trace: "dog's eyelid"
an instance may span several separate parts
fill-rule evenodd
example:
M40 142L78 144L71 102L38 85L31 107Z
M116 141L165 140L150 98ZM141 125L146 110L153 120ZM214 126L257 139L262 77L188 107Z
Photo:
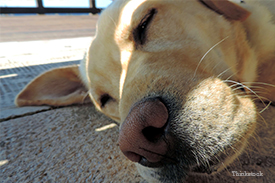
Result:
M142 19L139 24L134 30L133 35L134 33L134 38L135 42L137 42L139 44L143 45L145 43L147 27L149 25L157 11L154 7L153 9L150 10L149 13L146 14Z
M156 12L156 8L155 10L154 8L150 10L148 14L145 15L142 19L139 24L139 26L144 26L144 24L148 24L151 19L152 19Z

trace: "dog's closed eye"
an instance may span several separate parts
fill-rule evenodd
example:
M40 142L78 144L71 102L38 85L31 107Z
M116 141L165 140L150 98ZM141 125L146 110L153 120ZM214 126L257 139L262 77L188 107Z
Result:
M135 29L133 35L134 33L134 38L135 42L141 45L143 45L145 43L146 39L146 34L148 25L150 24L154 16L157 12L157 10L155 9L151 9L149 13L145 15L139 24Z

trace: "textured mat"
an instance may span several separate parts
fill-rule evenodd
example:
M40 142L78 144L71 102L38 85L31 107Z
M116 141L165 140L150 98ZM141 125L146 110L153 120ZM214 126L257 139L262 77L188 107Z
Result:
M145 182L138 174L134 164L127 160L120 151L117 143L118 135L118 128L115 123L96 111L93 106L79 106L56 109L2 122L0 124L0 182L10 183L17 182L92 182L96 183L103 182L123 182L127 183L132 182ZM275 182L275 137L274 133L275 125L275 107L271 107L262 114L266 121L260 120L255 137L249 141L249 145L245 153L236 160L234 164L217 175L208 177L198 177L192 176L188 178L189 182L197 182L232 183L236 182L251 183L270 183ZM257 177L249 176L233 176L232 171L242 172L246 171L256 173L260 172L264 175Z
M137 174L135 166L123 157L120 152L117 143L118 133L118 127L110 120L95 111L93 106L83 106L81 107L72 107L44 112L7 121L0 123L0 182L6 182L10 183L19 182L112 182L138 182L142 181L141 177Z
M40 74L50 69L79 63L92 40L92 37L84 37L80 38L64 39L38 41L16 42L8 42L0 43L0 92L1 96L0 101L0 121L12 117L27 113L48 109L50 107L22 108L14 108L14 98L24 87L30 81Z

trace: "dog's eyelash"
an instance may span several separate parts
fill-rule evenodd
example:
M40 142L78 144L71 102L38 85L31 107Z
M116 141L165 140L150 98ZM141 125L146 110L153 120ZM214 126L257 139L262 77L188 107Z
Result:
M136 42L142 45L145 43L146 37L146 31L148 26L152 20L154 16L157 12L156 9L151 9L149 13L145 15L145 17L143 18L138 26L134 31L134 36L135 42Z

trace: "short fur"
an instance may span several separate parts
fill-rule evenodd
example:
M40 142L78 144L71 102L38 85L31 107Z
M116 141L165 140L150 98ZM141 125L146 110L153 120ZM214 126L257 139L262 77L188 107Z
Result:
M188 175L202 175L202 169L212 175L230 165L245 149L249 140L257 127L258 112L254 104L255 99L263 102L275 100L275 26L272 20L272 14L263 6L253 1L238 5L234 4L230 7L238 7L243 15L240 19L223 10L217 13L200 1L191 1L187 0L177 1L160 0L156 1L143 0L137 1L126 0L124 1L116 1L103 11L98 22L97 33L85 57L80 66L80 77L96 107L103 113L119 123L123 123L131 108L137 102L148 97L161 97L169 111L169 134L176 139L173 145L173 153L167 155L180 162L176 164L167 164L159 168L148 168L137 164L139 171L143 177L149 181L176 182L185 180ZM48 95L48 100L25 98L27 92L29 96L37 96L37 84L29 86L19 94L16 100L17 105L39 105L43 104L58 105L63 105L68 103L47 102L51 100L55 101L61 93ZM145 32L138 32L145 18L154 10L153 18L146 26ZM74 99L72 103L81 103L86 95L82 95L78 100ZM69 75L67 80L76 81L70 77L80 79L76 76ZM252 15L247 15L248 10ZM71 89L77 92L77 88ZM80 93L86 90L82 88Z

